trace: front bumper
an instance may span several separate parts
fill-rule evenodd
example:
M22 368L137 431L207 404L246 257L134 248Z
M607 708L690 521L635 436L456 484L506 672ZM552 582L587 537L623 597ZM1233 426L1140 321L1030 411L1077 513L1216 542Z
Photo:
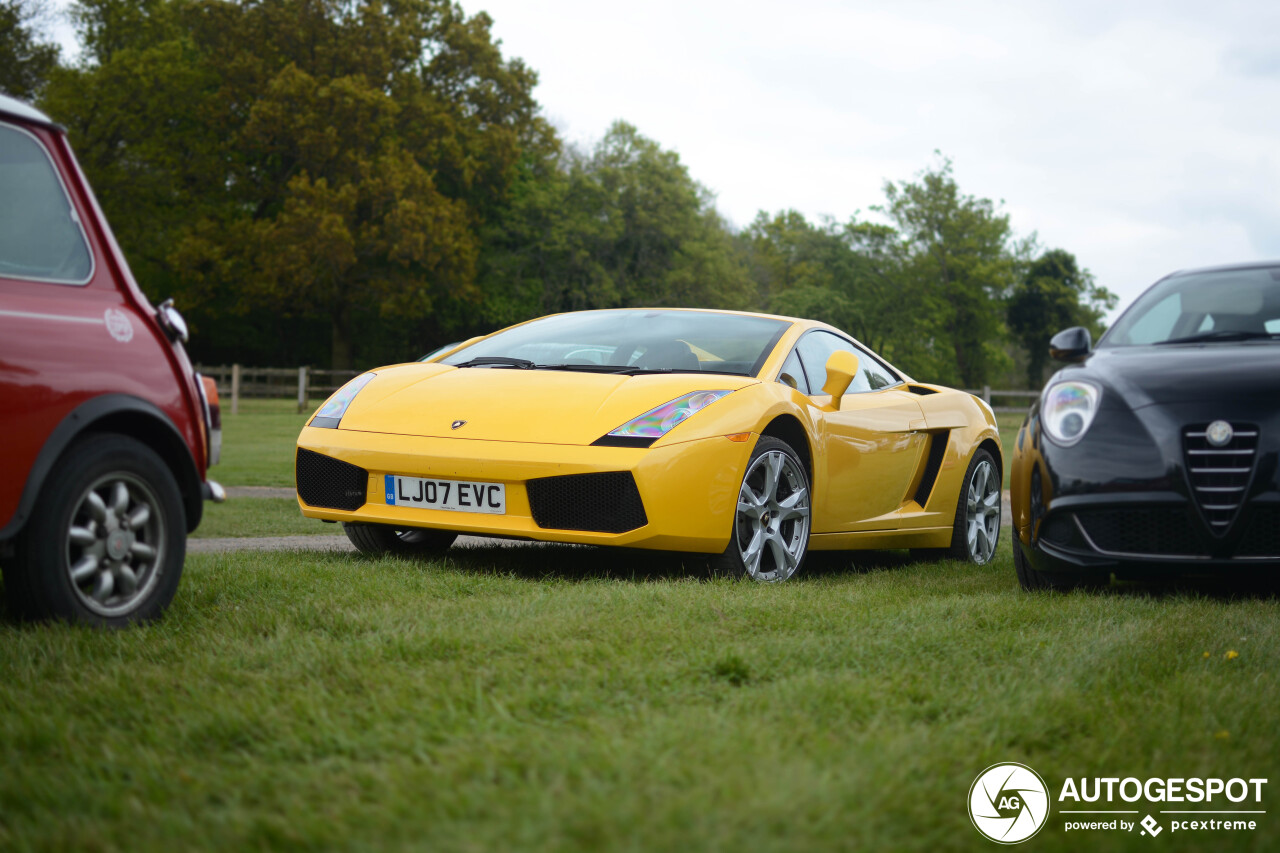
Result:
M1194 506L1181 496L1167 493L1059 497L1036 527L1024 553L1035 569L1054 574L1109 571L1124 579L1176 574L1216 574L1226 572L1271 574L1280 569L1280 493L1261 494L1242 509L1240 517L1226 537L1218 538L1208 533Z
M1176 574L1213 574L1231 571L1268 575L1280 568L1280 479L1278 472L1280 421L1267 406L1245 404L1214 406L1224 419L1247 427L1254 439L1243 445L1205 451L1200 438L1206 407L1189 405L1150 406L1130 412L1113 398L1110 411L1104 407L1085 439L1073 447L1060 447L1042 435L1036 404L1019 432L1011 475L1011 497L1016 532L1026 558L1036 570L1056 574L1113 572L1121 578Z
M714 437L647 449L539 444L406 436L305 427L299 437L298 448L363 469L364 496L353 495L348 510L309 505L300 494L299 503L304 516L326 520L443 529L477 535L521 538L544 541L714 553L722 552L729 541L741 479L755 439L742 443ZM539 525L530 503L528 482L545 478L624 472L632 477L644 508L644 523L623 533L560 529ZM436 510L386 504L384 481L388 474L503 484L506 492L506 511L503 515Z

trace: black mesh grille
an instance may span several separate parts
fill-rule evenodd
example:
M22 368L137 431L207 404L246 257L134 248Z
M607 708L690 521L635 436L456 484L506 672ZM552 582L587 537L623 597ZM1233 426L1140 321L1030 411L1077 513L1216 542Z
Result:
M1272 506L1259 506L1254 508L1243 536L1237 548L1236 555L1242 557L1268 557L1280 559L1280 507Z
M302 501L310 506L353 511L365 504L369 473L363 468L304 449L298 448L296 458L295 478L298 494Z
M1163 556L1201 556L1206 552L1192 531L1191 520L1186 510L1178 509L1143 508L1080 512L1078 517L1089 538L1102 551L1123 554Z
M1060 546L1078 548L1088 548L1078 531L1073 516L1069 513L1060 513L1053 515L1044 521L1040 530L1041 539Z
M535 479L528 482L527 489L534 521L542 528L620 533L647 525L647 517L633 477L629 472L606 472Z
M1233 436L1225 446L1215 447L1209 443L1206 433L1207 423L1188 427L1184 433L1184 446L1188 473L1193 494L1213 533L1218 536L1224 535L1237 515L1250 479L1258 442L1258 431L1256 426L1248 424L1232 424Z

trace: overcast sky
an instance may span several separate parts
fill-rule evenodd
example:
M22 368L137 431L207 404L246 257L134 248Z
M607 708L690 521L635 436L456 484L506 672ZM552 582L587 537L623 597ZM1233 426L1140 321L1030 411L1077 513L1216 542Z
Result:
M950 157L962 192L1003 202L1018 235L1037 232L1043 246L1067 249L1125 304L1166 271L1193 266L1280 256L1280 2L1103 2L1087 0L841 2L837 0L645 0L461 0L466 13L489 12L505 55L520 57L541 76L536 93L545 113L569 140L589 146L618 118L680 155L693 177L716 194L720 211L737 226L746 226L760 210L797 209L812 219L828 214L841 221L882 201L883 181L909 179L934 162L935 149Z

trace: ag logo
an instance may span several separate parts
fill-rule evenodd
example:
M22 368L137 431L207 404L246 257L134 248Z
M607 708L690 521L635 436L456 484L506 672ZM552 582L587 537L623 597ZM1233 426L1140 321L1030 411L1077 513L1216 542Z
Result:
M1015 844L1026 840L1036 834L1045 824L1049 815L1049 796L1043 779L1031 768L1018 763L1000 763L987 768L975 780L970 789L968 806L971 819L978 831L991 840L1003 844Z

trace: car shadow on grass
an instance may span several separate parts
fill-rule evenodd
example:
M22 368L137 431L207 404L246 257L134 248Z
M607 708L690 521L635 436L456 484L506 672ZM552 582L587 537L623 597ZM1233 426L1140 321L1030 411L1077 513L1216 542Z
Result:
M1143 597L1160 599L1180 597L1204 598L1225 601L1240 599L1263 599L1274 598L1280 595L1280 577L1236 576L1157 578L1134 580L1114 580L1109 586L1101 588L1097 593L1119 597ZM1269 568L1271 572L1276 573L1276 568Z
M469 572L507 575L527 580L553 580L576 581L614 580L641 582L670 581L711 581L720 577L711 566L712 555L546 543L521 543L517 546L489 544L450 548L443 556L432 561L436 566ZM803 567L788 583L797 583L846 574L859 574L911 565L907 552L878 551L874 552L811 552Z

